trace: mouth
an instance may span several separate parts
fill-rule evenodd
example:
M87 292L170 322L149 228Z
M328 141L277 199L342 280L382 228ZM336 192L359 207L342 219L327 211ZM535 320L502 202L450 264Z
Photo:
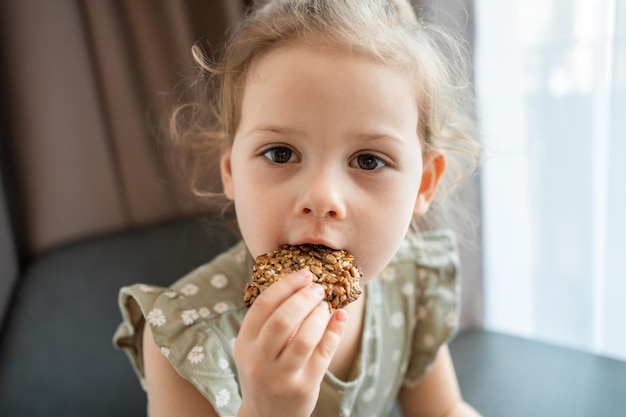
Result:
M308 239L306 240L298 241L294 243L292 243L293 246L297 246L306 245L313 246L318 248L322 248L334 251L340 250L341 249L337 247L331 243L327 241L319 239Z

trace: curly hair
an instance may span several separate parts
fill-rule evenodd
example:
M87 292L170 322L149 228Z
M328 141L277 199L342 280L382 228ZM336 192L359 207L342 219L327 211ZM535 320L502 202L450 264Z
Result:
M171 134L182 153L192 189L198 197L222 205L228 201L222 197L219 179L219 154L231 145L239 124L244 84L250 68L268 52L285 45L318 44L343 48L358 56L388 65L414 81L418 103L419 121L417 128L424 154L435 148L445 152L447 164L434 204L443 201L458 184L475 170L480 149L475 137L475 127L471 113L473 107L466 45L459 37L442 28L419 19L407 0L269 0L255 3L233 30L223 48L220 61L212 62L198 43L191 49L199 71L193 83L196 98L176 108L171 120ZM433 206L420 222L419 227L427 227L434 218L445 211Z

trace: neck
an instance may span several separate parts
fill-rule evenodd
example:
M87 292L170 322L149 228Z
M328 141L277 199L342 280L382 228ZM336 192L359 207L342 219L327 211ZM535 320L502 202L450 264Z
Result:
M329 370L333 375L341 380L346 381L349 379L357 357L361 347L361 343L366 303L366 292L363 288L363 294L355 301L344 308L349 317L347 325L339 347L329 366Z

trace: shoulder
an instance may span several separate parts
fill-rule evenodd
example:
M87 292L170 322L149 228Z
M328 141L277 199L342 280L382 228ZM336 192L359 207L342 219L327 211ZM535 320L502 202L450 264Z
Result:
M191 324L190 320L199 318L208 319L218 316L230 310L236 310L244 306L242 291L251 274L252 260L244 244L239 243L209 262L197 268L168 287L162 287L139 283L121 288L119 295L119 303L125 320L128 314L132 316L132 323L140 320L142 316L152 326L161 327L179 319L170 316L174 312L181 312L183 324Z
M390 265L405 263L409 262L421 266L433 268L447 267L453 264L458 266L458 245L456 236L451 230L445 229L422 232L420 235L411 234L404 239Z
M380 274L383 282L394 281L396 287L399 280L408 285L414 285L419 291L419 295L440 288L448 289L454 292L458 291L459 255L457 240L453 232L449 230L435 230L424 232L418 236L409 236L403 241L394 257L385 269Z
M123 319L114 337L114 344L128 354L141 381L145 383L143 344L144 326L149 326L154 346L179 374L191 383L209 400L222 399L213 403L216 409L227 409L232 416L238 402L234 360L232 356L232 347L247 308L243 302L243 289L251 274L252 260L245 246L241 242L210 262L197 268L168 288L139 284L120 289L119 303ZM207 376L215 383L207 384Z
M380 276L381 287L386 298L404 306L410 347L408 354L408 366L404 376L406 385L415 384L432 364L440 347L449 341L456 332L460 307L459 257L458 244L455 236L449 229L424 232L419 236L412 236L405 239L394 258Z
M201 266L173 284L169 289L182 297L190 304L200 308L205 308L210 310L207 314L213 315L223 313L228 310L237 309L243 306L243 289L246 282L250 280L253 261L245 245L241 242L208 263Z

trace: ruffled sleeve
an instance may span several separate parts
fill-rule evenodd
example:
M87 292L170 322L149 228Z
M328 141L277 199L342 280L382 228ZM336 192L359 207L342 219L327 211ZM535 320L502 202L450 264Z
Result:
M404 382L404 386L413 386L422 378L434 361L440 347L448 342L457 333L460 305L460 288L458 276L459 259L457 243L454 234L449 231L425 232L421 239L412 243L416 265L416 301L413 320L414 326L411 349Z
M141 383L145 387L145 377L142 348L143 329L146 324L150 326L156 344L178 373L193 384L211 403L219 415L235 415L241 402L236 369L232 353L232 347L246 311L242 298L242 289L249 277L251 262L243 245L238 245L209 264L199 268L169 288L139 284L122 288L119 295L119 303L123 319L114 337L114 345L126 353Z

